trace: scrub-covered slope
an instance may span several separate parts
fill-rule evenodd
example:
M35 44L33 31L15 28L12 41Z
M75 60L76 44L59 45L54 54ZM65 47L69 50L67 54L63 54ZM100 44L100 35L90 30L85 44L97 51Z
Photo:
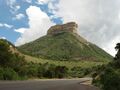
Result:
M110 55L100 48L93 44L89 42L77 34L77 27L78 27L76 23L72 22L66 24L53 26L49 29L47 35L38 39L34 41L23 45L17 48L23 53L26 54L33 56L45 58L49 59L60 60L88 60L97 61L104 60L108 60L112 58Z

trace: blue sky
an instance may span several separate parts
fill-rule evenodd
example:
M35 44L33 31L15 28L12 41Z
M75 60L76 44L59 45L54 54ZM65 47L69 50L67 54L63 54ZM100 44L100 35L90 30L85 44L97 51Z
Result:
M53 13L51 12L49 12L48 3L43 3L39 4L38 5L37 0L29 0L28 1L30 1L32 2L27 2L27 1L27 0L5 0L0 0L0 37L3 37L7 39L13 43L15 43L18 38L20 37L21 33L15 32L15 29L21 28L22 27L27 28L29 27L28 22L28 16L26 14L26 9L30 7L31 5L34 6L38 7L49 16L53 15ZM51 19L51 21L57 24L62 23L61 19L62 18L59 17ZM55 0L51 3L55 4L58 3L58 0ZM18 15L19 18L16 18L16 15ZM22 16L19 17L19 15L20 15Z
M0 0L0 38L5 38L10 41L16 45L21 45L27 43L45 35L50 26L57 24L60 24L73 21L77 23L79 27L78 30L78 34L80 35L89 41L97 45L112 55L115 55L116 52L114 48L117 42L118 43L120 39L120 0Z

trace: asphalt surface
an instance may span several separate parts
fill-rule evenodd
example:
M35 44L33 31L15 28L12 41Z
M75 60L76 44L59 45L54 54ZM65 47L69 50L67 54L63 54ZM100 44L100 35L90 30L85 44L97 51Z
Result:
M0 90L99 90L97 87L85 85L81 84L81 82L85 81L82 79L73 79L75 80L71 79L73 80L36 80L20 81L0 81Z

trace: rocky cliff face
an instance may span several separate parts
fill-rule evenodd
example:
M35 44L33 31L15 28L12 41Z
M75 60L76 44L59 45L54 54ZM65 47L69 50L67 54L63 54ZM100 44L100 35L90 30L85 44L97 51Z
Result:
M78 25L74 22L70 22L65 24L60 25L56 25L51 27L50 28L47 33L47 35L55 35L60 33L67 32L77 33L77 31Z

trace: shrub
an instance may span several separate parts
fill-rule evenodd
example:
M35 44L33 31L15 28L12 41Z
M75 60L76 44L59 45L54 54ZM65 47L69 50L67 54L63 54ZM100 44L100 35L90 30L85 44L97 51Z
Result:
M47 77L48 78L55 78L56 76L55 70L56 66L52 64L49 65L48 63L48 68L43 69L45 70L43 74L43 76Z
M63 78L67 76L68 72L68 68L65 66L57 66L55 69L55 73L57 78Z
M106 69L102 72L101 73L101 74L97 76L98 77L93 79L93 83L97 86L99 86L101 89L106 90L120 90L120 69L115 69L111 67L106 67Z
M19 77L17 73L11 68L4 68L2 71L1 69L2 73L1 71L2 76L1 80L19 80Z
M4 72L3 68L0 68L0 80L4 80L3 73Z

